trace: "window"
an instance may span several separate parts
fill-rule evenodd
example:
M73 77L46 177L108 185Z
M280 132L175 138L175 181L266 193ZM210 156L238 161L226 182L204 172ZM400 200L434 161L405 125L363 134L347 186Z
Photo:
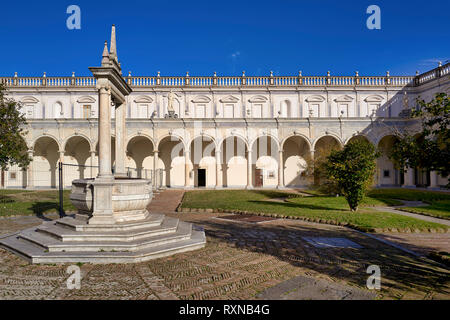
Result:
M262 104L254 104L253 107L253 118L262 118Z
M82 110L83 114L82 112L82 118L87 119L89 119L91 115L91 105L83 105Z
M319 111L320 105L318 104L310 104L309 116L312 117L319 117Z
M379 104L369 104L368 109L368 114L369 118L371 116L375 116L377 115L377 111L379 107Z
M390 177L390 170L384 170L383 173L383 177L386 178Z
M10 177L9 175L10 180L16 180L16 172L10 172Z
M338 117L348 117L348 104L339 104L338 111Z

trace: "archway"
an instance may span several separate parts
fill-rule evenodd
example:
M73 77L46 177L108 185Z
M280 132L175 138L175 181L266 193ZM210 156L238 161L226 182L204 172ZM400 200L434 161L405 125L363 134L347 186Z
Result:
M314 145L314 156L313 160L315 166L320 166L321 163L323 163L333 150L337 150L342 149L342 145L340 141L334 136L327 135L323 136L316 141ZM325 177L315 171L314 174L314 184L319 186L321 182Z
M393 135L387 135L380 140L378 144L378 148L381 152L381 156L377 160L377 184L380 186L400 186L404 184L404 178L403 169L399 170L400 169L395 168L394 164L389 157L392 151L392 149L397 140L397 138Z
M138 136L131 138L127 145L127 149L126 168L129 176L134 177L146 179L153 179L154 155L154 149L153 142L148 138L144 136Z
M33 166L33 178L35 187L52 188L56 188L57 184L57 165L59 161L59 146L56 140L48 136L44 136L37 139L34 144Z
M195 187L215 187L216 185L216 154L215 142L212 137L206 136L200 136L195 138L194 138L190 145L190 159L193 166L193 176L194 180L193 182Z
M64 151L64 159L63 163L65 164L63 167L63 182L65 187L70 187L73 180L78 179L93 178L92 173L90 166L90 162L86 161L91 157L90 150L91 150L89 141L85 138L81 136L74 136L69 138L65 144Z
M222 142L220 147L221 153L221 159L220 159L222 170L221 169L222 176L222 180L221 184L225 187L244 187L248 185L248 173L247 169L248 165L246 155L248 151L247 144L243 138L236 136L226 137Z
M308 180L307 171L311 156L310 146L308 142L304 137L298 136L292 136L285 140L282 147L283 153L284 185L288 187L298 187L308 185Z
M276 187L279 183L279 169L278 171L279 163L279 151L278 142L272 137L267 135L259 137L253 142L252 149L252 169L253 185L256 187Z
M186 170L190 170L190 165L188 162L187 169L185 163L185 157L184 153L185 149L183 141L178 136L167 136L158 143L159 159L158 168L163 170L162 178L163 184L169 187L184 187L186 183Z

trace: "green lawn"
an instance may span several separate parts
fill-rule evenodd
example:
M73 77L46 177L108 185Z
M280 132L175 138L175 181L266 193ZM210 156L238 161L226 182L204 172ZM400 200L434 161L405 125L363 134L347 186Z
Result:
M14 190L0 189L0 216L17 215L25 215L40 214L52 212L58 212L59 208L59 195L57 190L39 190L34 191L24 190ZM66 211L75 209L69 200L70 190L64 190L64 210Z
M266 213L279 214L287 216L297 216L305 218L320 219L327 221L333 220L342 223L346 223L364 230L371 230L385 228L392 228L403 229L407 228L414 229L425 230L429 228L438 228L448 229L448 226L428 222L396 214L376 211L372 206L384 206L394 203L389 197L367 197L357 213L352 213L349 209L345 199L342 197L322 196L318 195L309 197L296 197L287 199L283 202L266 201L270 199L286 197L293 194L278 191L244 190L221 190L213 191L205 190L203 191L191 191L186 193L183 200L182 208L207 208L229 210L235 210L259 213Z
M370 197L385 201L385 200L396 199L414 201L421 201L428 204L427 206L419 207L407 207L399 208L400 210L432 216L446 219L450 219L450 193L440 192L432 192L419 190L403 189L375 189L369 192Z

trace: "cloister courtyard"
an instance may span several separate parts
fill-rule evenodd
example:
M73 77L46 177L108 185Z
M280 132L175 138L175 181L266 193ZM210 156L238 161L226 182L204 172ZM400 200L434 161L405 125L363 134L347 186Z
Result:
M407 299L448 299L450 295L450 273L448 267L449 237L449 193L403 189L394 189L374 189L370 191L358 213L350 213L342 197L324 195L312 190L181 190L169 189L157 192L148 209L154 213L161 213L190 222L205 230L207 241L205 248L136 264L78 264L82 274L81 289L67 290L67 265L56 264L50 265L29 264L20 257L0 248L0 299ZM0 190L0 238L49 220L57 219L57 191ZM367 275L366 270L369 265L378 265L381 270L381 290L368 290L366 286ZM64 207L66 214L72 214L73 208L67 198Z

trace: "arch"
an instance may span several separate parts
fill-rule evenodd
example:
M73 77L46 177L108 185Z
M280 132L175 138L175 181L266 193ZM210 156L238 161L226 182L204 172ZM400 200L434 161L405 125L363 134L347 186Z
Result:
M305 101L308 102L321 102L325 101L325 98L323 96L319 95L312 95L308 97L307 97Z
M308 138L302 135L294 134L285 139L282 144L283 156L282 163L284 186L293 187L300 187L308 184L308 176L306 176L306 171L308 168L308 162L311 158L311 145Z
M390 151L398 138L392 134L388 134L381 137L377 142L376 147L381 151L381 155L377 160L377 169L376 176L377 184L381 186L397 186L402 185L404 181L404 177L403 170L398 170L393 163L389 157L390 155Z
M185 165L185 152L187 149L185 141L181 136L172 133L159 138L157 145L157 149L159 152L159 156L158 169L162 169L162 183L168 187L184 187L186 184L186 177L188 173L186 170L190 170L190 164Z
M63 162L66 164L70 164L70 166L64 166L63 169L64 176L63 181L66 187L71 186L71 182L76 179L93 178L92 174L93 172L91 168L92 161L88 162L91 157L91 152L92 148L89 139L81 135L73 135L65 141L64 146L64 157Z
M209 103L211 100L212 99L205 95L199 95L195 97L191 100L191 102L196 103Z
M154 168L154 145L153 140L146 135L135 135L127 141L126 148L126 167L128 168L128 172L131 177L142 178L148 178L152 176L152 171Z
M21 98L20 102L24 104L26 103L29 104L34 104L39 102L40 101L36 98L32 96L25 96Z
M300 137L304 139L307 143L310 150L312 149L311 141L310 140L306 135L298 133L291 133L291 134L284 138L281 142L280 147L282 151L284 149L284 145L287 140L293 137Z
M144 95L142 95L137 97L134 100L135 103L152 103L153 101L153 100L150 96Z
M221 153L219 178L220 184L227 187L243 187L247 185L247 181L248 173L247 175L248 165L247 160L248 142L244 137L238 134L234 134L223 138L218 146Z
M321 136L320 136L314 140L312 146L312 150L314 151L316 150L316 146L319 141L324 138L329 137L334 138L337 142L340 148L344 147L343 146L343 143L339 136L333 133L327 133Z
M263 134L253 139L249 144L250 145L252 149L254 147L254 143L259 139L263 137L269 137L275 141L279 150L280 146L280 142L278 138L279 137L277 137L271 133L263 132Z
M210 139L214 144L214 148L217 148L218 146L218 144L216 138L212 135L208 133L202 133L202 134L195 136L190 140L189 145L189 150L191 150L190 147L191 145L196 139L206 137Z
M279 177L279 156L280 144L277 138L270 134L266 133L252 141L251 148L252 146L252 159L250 159L252 166L252 177L254 177L254 187L274 187L278 185Z
M129 143L135 138L139 137L143 137L151 141L153 147L155 148L156 144L153 138L150 136L146 134L142 133L137 133L133 135L128 137L128 140L126 142L127 147Z
M344 145L346 145L350 142L354 140L361 140L359 139L365 140L370 143L375 145L367 135L359 133L360 134L355 134L348 138L347 139L344 143Z
M252 103L263 103L268 101L268 98L264 96L260 95L255 95L248 99L249 102Z
M35 145L38 140L44 137L47 137L52 139L57 143L58 147L59 150L63 150L59 141L56 137L50 134L46 133L43 134L35 138L31 141L31 148L34 150Z
M61 150L59 142L54 138L48 135L44 135L34 140L33 145L34 154L33 155L33 173L34 187L56 188L57 184L57 165L60 159L59 151Z
M93 150L93 143L90 138L86 135L81 133L75 133L67 137L66 138L63 142L62 145L62 150L64 150L66 149L66 145L69 140L74 137L81 137L85 139L86 139L89 144L90 148L90 150Z
M91 96L82 96L77 99L78 104L79 103L94 103L96 102L95 98L94 98Z
M166 139L169 138L174 137L181 141L183 145L183 149L187 148L186 147L186 143L185 140L181 135L173 133L169 133L169 134L164 135L158 138L156 145L155 151L156 150L158 150L159 151L161 143Z
M217 146L215 138L208 134L204 134L194 137L191 141L189 146L190 154L190 164L192 171L193 185L197 187L213 187L216 185L217 177L216 158ZM204 173L204 179L200 179L201 176L200 173Z
M373 94L374 95L370 95L363 100L366 102L380 102L384 100L384 99L381 95Z
M231 135L227 135L219 141L217 143L217 147L222 147L224 141L229 138L236 137L240 139L244 142L246 148L248 149L250 145L249 141L241 134L239 133L232 133Z

